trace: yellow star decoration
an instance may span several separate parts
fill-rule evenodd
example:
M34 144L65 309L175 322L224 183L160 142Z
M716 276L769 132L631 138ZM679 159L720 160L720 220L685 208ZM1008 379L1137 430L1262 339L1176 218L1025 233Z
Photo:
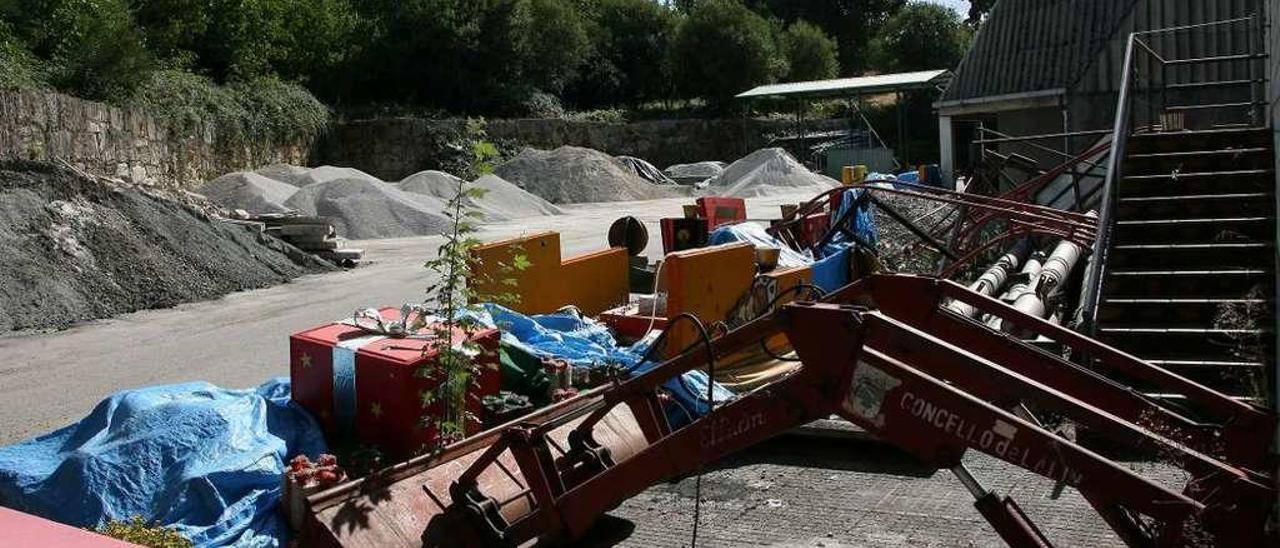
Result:
M380 418L383 412L381 404L378 402L374 402L371 405L370 413L376 418Z
M312 360L311 356L307 353L303 353L299 359L301 365L304 369L312 367Z

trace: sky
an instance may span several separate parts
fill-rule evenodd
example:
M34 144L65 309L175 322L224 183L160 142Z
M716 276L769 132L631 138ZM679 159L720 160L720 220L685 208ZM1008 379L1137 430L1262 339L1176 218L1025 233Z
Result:
M965 0L926 0L930 2L950 7L963 15L967 16L969 8L969 2Z

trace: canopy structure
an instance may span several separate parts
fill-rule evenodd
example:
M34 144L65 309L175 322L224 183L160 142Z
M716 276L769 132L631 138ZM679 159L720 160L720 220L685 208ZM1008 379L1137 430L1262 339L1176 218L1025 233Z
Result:
M796 115L798 124L803 125L804 105L808 102L820 100L846 100L868 131L883 148L893 152L895 165L901 167L910 163L911 155L908 136L909 130L906 126L906 114L903 108L903 94L921 91L942 91L951 80L953 73L945 69L886 74L861 77L784 83L760 86L735 95L737 99L749 102L764 98L794 100L797 106ZM858 104L862 96L888 94L898 94L897 109L897 150L890 149L863 113ZM808 138L803 132L800 138L800 148L804 148Z
M938 88L943 87L950 79L952 75L950 70L934 70L889 74L861 77L786 83L760 86L736 95L737 99L747 99L765 97L798 97L817 98L842 97Z

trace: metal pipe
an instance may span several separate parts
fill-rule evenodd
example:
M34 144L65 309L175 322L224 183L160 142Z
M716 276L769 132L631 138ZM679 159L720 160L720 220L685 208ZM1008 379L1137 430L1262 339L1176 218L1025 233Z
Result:
M1027 261L1018 275L1018 281L1011 286L1001 299L1001 300L1022 311L1040 318L1045 316L1044 304L1035 293L1033 289L1033 283L1043 269L1044 253L1036 251ZM1003 319L997 316L991 318L987 324L994 328L1006 331Z
M1029 254L1030 248L1030 239L1023 239L1014 245L974 282L968 287L973 291L984 295L991 296L997 295L1007 281L1011 273L1019 267ZM974 317L977 312L976 308L970 304L959 301L953 301L945 305L947 309L966 317Z
M952 472L962 484L971 494L976 499L981 499L989 493L971 473L963 463L956 465L950 469Z
M1042 300L1047 300L1061 290L1061 286L1064 284L1085 251L1083 247L1067 240L1063 240L1056 247L1045 262L1042 270L1033 284L1035 292ZM1091 210L1085 214L1091 217L1096 217L1097 213Z

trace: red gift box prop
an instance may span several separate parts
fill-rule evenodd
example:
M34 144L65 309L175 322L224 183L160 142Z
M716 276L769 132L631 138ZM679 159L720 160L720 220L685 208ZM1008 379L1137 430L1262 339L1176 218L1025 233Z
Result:
M435 362L436 353L428 337L432 332L429 327L419 331L423 336L396 338L379 334L342 321L307 330L290 336L290 371L293 399L315 416L331 443L346 439L375 446L392 457L407 457L431 447L437 439L437 431L424 417L441 417L443 402L422 405L422 394L437 388L439 380L420 376L418 370ZM472 341L479 345L480 353L476 358L479 377L473 379L467 407L477 418L482 412L481 400L484 396L498 394L501 382L498 352L499 331L492 329L483 329L472 334ZM379 312L388 320L400 319L400 310L385 307ZM461 344L467 335L455 327L453 344ZM467 420L466 433L478 431L480 422Z

